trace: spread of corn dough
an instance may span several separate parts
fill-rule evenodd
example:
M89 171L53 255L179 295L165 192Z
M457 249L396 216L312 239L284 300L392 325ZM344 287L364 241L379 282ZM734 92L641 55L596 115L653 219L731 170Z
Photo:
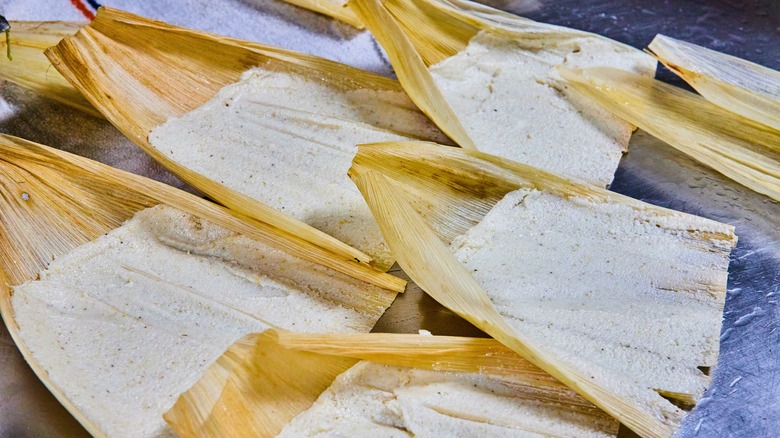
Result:
M287 254L170 207L159 206L142 211L119 228L54 260L39 279L14 288L12 302L21 340L48 375L49 380L61 390L77 409L110 437L142 437L175 436L161 417L174 403L233 342L250 333L262 332L272 325L299 332L338 333L368 332L394 299L395 294Z
M517 41L482 31L472 38L464 50L430 67L429 71L438 87L479 150L603 187L611 182L622 155L627 149L633 127L569 87L556 70L558 66L577 68L609 66L653 77L656 61L643 52L594 35L573 37L561 42L536 45L530 41Z
M730 252L736 241L731 226L694 216L648 206L644 208L620 203L608 203L575 197L564 198L545 191L522 189L509 193L474 227L451 242L451 249L458 260L465 265L487 293L499 312L514 329L556 355L559 360L668 425L677 427L685 412L660 396L658 392L687 394L693 400L699 400L710 381L698 366L716 366Z
M348 436L407 437L499 436L516 437L566 436L589 437L616 436L618 428L617 422L582 399L581 404L589 407L579 410L557 403L554 398L544 398L545 391L511 377L477 374L423 370L389 366L363 361L341 374L310 408L297 416L277 435L284 438L303 437L343 437Z
M359 144L398 140L425 139L448 142L447 138L420 112L402 91L338 88L327 83L284 72L255 68L244 73L240 82L224 87L209 102L179 118L171 118L148 135L150 143L175 162L230 188L290 215L374 257L378 265L389 267L392 258L379 229L360 193L347 175Z

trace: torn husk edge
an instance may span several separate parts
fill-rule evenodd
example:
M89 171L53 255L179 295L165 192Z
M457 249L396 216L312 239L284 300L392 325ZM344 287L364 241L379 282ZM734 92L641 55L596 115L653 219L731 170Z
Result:
M163 418L182 437L237 436L250 432L256 436L275 436L294 418L309 407L338 375L350 368L360 359L388 365L441 371L511 376L543 392L557 403L588 415L603 418L605 414L577 396L556 380L493 339L485 339L405 334L300 334L272 328L264 333L250 335L236 342L227 351L190 390L180 396L175 405Z
M561 75L578 90L615 114L729 178L761 194L780 201L780 131L722 109L697 95L650 78L646 78L616 69L594 68L583 70L560 69Z
M656 58L700 93L704 98L726 110L774 128L780 131L780 72L739 58L659 34L654 39L648 47Z

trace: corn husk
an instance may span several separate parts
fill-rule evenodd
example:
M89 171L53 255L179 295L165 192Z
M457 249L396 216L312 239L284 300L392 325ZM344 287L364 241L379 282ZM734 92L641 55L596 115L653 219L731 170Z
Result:
M352 0L349 5L361 18L386 51L400 81L412 99L447 135L463 148L480 150L594 183L608 184L630 137L630 127L593 107L582 106L568 95L555 72L542 72L537 65L605 64L653 76L656 62L637 50L600 36L562 27L536 22L468 1L422 0ZM504 73L500 70L478 70L493 61L485 61L467 74L485 79L446 79L441 77L454 74L453 65L466 70L484 51L505 50L501 55L534 73L509 85L496 78ZM497 124L485 132L470 120L478 118L483 125L505 113L521 127L516 130ZM564 113L588 129L588 136L564 137L574 128L554 124ZM590 134L592 124L609 124L618 134L608 137ZM481 110L467 117L459 106L468 101ZM500 100L504 94L529 105L518 108ZM559 101L535 86L543 86L557 90ZM514 90L534 90L533 95L511 94ZM586 164L582 157L600 156L593 164ZM533 126L550 125L546 131L534 131ZM581 48L591 59L577 59ZM496 133L506 133L508 139Z
M164 416L167 423L180 437L274 436L296 415L310 406L338 375L356 363L355 359L332 356L324 356L303 351L292 351L278 345L272 329L258 335L250 335L236 342L214 363L194 386L179 397L176 403Z
M311 10L333 18L339 20L357 28L362 29L363 25L354 12L349 9L346 4L347 2L343 0L284 0L287 2L296 6Z
M11 23L10 50L12 54L12 61L3 55L0 60L0 78L13 83L97 117L102 117L98 111L58 72L54 69L46 58L43 52L46 48L56 45L62 38L75 34L86 23L58 21L15 21ZM6 53L7 40L3 37L0 41L0 50Z
M116 228L140 210L163 203L262 242L298 257L346 271L363 272L362 277L372 277L397 289L403 288L403 281L383 273L369 270L363 265L352 263L344 270L342 260L285 230L273 227L164 184L112 168L90 160L14 137L0 135L0 178L4 201L0 208L0 243L4 249L0 254L0 274L2 282L0 288L0 311L12 337L33 370L55 396L89 432L96 436L105 435L50 379L49 375L22 341L11 302L12 287L35 279L51 260ZM395 294L389 292L375 298L386 307L392 302Z
M593 422L606 422L612 433L617 433L617 423L609 421L605 414L548 375L501 344L491 339L393 334L336 335L299 334L273 329L260 334L250 335L235 343L190 390L183 394L164 418L181 437L236 436L275 436L295 417L310 406L337 376L362 359L389 365L439 371L509 376L533 399L562 406L590 417ZM516 422L522 425L524 420L517 417Z
M660 82L612 69L599 68L580 71L562 71L563 75L579 90L617 115L634 124L689 156L743 185L776 200L780 200L780 131L730 112L710 103L695 94Z
M722 108L771 127L780 131L780 72L762 66L742 59L659 34L654 39L648 47L663 64L693 87L706 99Z
M549 192L561 198L627 206L663 228L673 221L680 221L689 238L716 251L727 251L735 242L733 228L650 205L595 187L576 184L555 175L524 165L479 152L415 143L386 143L361 146L350 174L363 193L401 267L419 286L435 299L557 379L642 436L671 436L676 426L647 412L604 387L602 381L594 379L552 354L546 346L515 330L499 313L488 295L466 267L457 260L445 245L472 226L507 192L521 188L528 188ZM719 279L708 290L714 303L721 308L725 295L726 272L718 270L712 274ZM700 359L710 365L715 365L716 355ZM717 352L717 332L708 347ZM677 285L678 290L687 290L684 285Z
M222 204L253 217L262 218L268 215L268 208L262 203L271 204L271 199L256 200L215 180L220 179L199 173L174 160L162 146L155 148L148 139L150 131L166 122L169 118L182 116L206 103L223 87L238 82L244 72L254 67L262 67L263 71L280 72L325 85L340 92L362 90L402 92L400 85L393 80L320 58L169 25L108 8L102 8L95 20L74 37L68 38L47 52L55 67L83 93L113 124L154 158L182 179ZM374 259L374 253L368 255L304 226L297 221L298 234L342 253L344 258L370 264ZM287 131L306 139L304 129L291 122ZM309 125L328 132L327 123L309 118ZM311 188L291 177L282 183L288 186L301 183L300 193ZM393 261L381 259L376 263L379 268L388 269ZM281 209L285 208L283 199L281 205L273 204ZM344 175L347 186L353 188ZM285 227L297 222L288 221Z

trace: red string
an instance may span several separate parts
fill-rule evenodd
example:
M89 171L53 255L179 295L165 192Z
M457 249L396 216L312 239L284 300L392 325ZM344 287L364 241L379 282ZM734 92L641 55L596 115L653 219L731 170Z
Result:
M77 8L88 20L92 21L95 17L91 10L90 10L79 0L70 0L73 6Z

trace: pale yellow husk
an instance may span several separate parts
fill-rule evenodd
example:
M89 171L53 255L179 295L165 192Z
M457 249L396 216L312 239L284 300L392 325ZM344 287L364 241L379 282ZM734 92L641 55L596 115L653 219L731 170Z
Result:
M95 436L104 436L103 432L57 387L21 339L11 302L12 287L33 280L55 258L116 228L140 210L160 204L166 204L301 258L338 269L344 262L325 250L297 237L289 231L273 227L164 184L112 168L90 160L14 137L0 135L0 187L4 201L0 218L0 281L0 311L12 337L34 371L60 402ZM394 293L387 291L376 297L388 307L394 297ZM394 278L388 282L402 288L403 282ZM378 274L370 271L367 276L372 277ZM388 274L378 273L383 279Z
M362 90L403 92L397 81L321 58L174 26L108 8L102 8L91 24L46 52L54 65L106 118L155 159L181 178L221 204L255 218L268 216L270 208L264 203L187 167L171 158L167 150L156 149L149 139L150 132L171 118L180 117L202 106L224 87L236 83L247 70L257 66L267 71L293 75L340 90ZM295 220L287 220L283 226L296 226L298 235L342 254L345 259L365 264L373 264L373 254L366 254ZM392 261L382 260L376 264L378 269L388 269ZM288 130L295 135L297 127L292 122ZM297 184L294 177L287 184ZM316 119L309 124L317 125Z
M55 21L13 21L11 25L10 49L12 54L12 61L4 56L0 58L0 79L14 83L37 93L98 117L102 117L98 111L58 72L53 68L43 52L48 48L55 45L63 38L74 34L87 23ZM7 48L5 36L0 41L0 50L5 53Z
M594 423L605 422L612 433L617 433L617 423L609 421L605 414L564 386L556 380L493 339L486 339L396 334L359 334L353 335L299 334L272 329L260 334L250 335L235 343L208 371L198 383L180 397L175 405L164 417L171 427L183 437L240 436L275 436L290 421L310 406L337 376L361 360L397 366L449 372L470 373L511 377L526 388L529 397L551 403L590 417ZM523 419L518 417L517 422L522 425Z
M355 13L348 8L345 0L283 0L294 5L320 13L344 22L358 28L363 28L364 26Z
M771 127L780 131L780 72L739 58L659 34L654 39L648 47L663 64L686 81L706 99L722 108Z
M763 124L735 114L709 102L696 94L657 81L614 69L599 68L582 70L562 70L562 75L579 90L621 117L702 163L745 186L780 201L780 131Z
M732 227L653 206L595 187L576 184L550 173L483 153L428 144L409 142L361 146L350 173L365 197L401 267L428 294L569 387L642 436L671 436L677 425L654 416L610 391L581 371L562 361L544 345L514 330L499 313L486 292L467 269L455 258L446 245L478 223L489 210L508 192L523 188L545 192L561 198L629 207L662 227L675 223L688 230L683 232L693 243L726 254L736 241ZM726 271L719 268L711 275L715 282L706 289L715 307L721 307L725 296ZM714 365L718 347L716 333L708 346L714 353L703 359L707 364L688 364L693 369L701 365ZM679 285L680 290L687 290L685 285ZM507 263L523 263L513 259Z

